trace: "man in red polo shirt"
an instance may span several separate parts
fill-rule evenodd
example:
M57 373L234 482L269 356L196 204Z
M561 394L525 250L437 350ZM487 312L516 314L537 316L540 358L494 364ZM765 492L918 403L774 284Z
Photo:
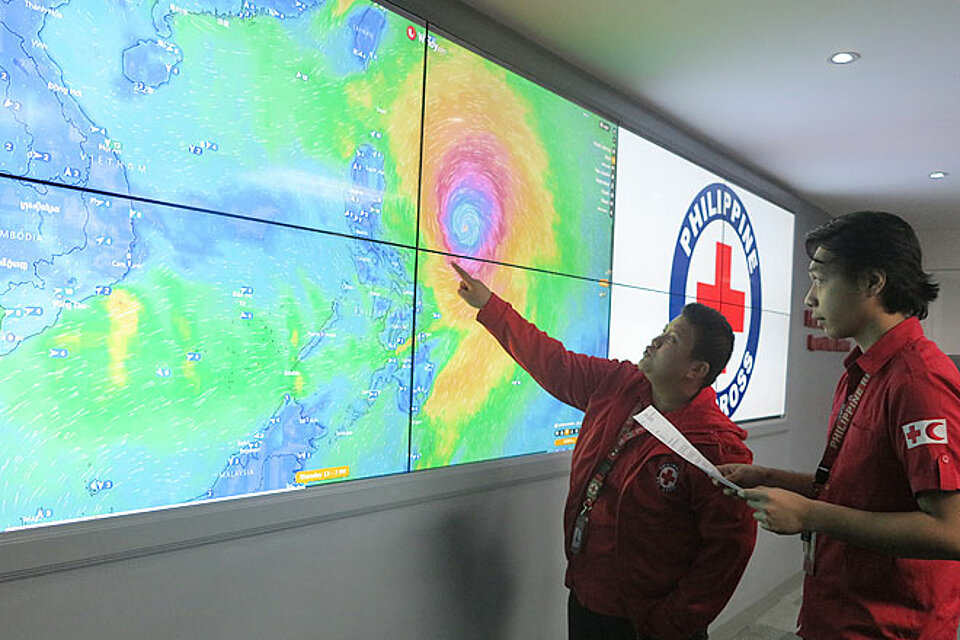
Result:
M571 590L568 607L568 627L570 640L701 640L707 637L706 629L731 597L754 548L756 525L746 504L730 502L709 480L641 427L631 417L653 403L712 463L752 462L752 454L742 442L747 435L719 410L711 383L730 359L734 334L724 316L705 305L689 304L646 349L639 364L575 354L531 324L483 284L454 263L460 278L459 295L478 311L477 318L519 364L551 395L585 412L572 460L570 486L564 516L565 546L568 562L565 583Z
M812 640L904 638L955 640L960 616L960 562L960 522L960 374L954 364L923 333L919 320L926 316L928 303L935 299L938 289L923 270L920 246L913 229L897 216L872 211L844 215L810 232L806 239L811 286L805 300L829 337L854 339L858 345L844 361L845 369L834 397L827 448L816 475L734 464L720 468L729 479L749 489L742 493L762 526L778 534L804 534L806 576L799 625L799 636Z

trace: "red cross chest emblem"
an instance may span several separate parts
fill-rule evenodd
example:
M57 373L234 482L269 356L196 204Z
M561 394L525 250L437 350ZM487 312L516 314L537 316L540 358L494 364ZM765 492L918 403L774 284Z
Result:
M660 489L665 492L671 492L675 490L678 483L680 470L677 464L673 463L664 463L659 466L656 479Z

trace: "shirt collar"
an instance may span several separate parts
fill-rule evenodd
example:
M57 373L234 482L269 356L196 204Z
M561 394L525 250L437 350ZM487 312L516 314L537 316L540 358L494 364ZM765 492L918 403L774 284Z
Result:
M845 359L844 364L848 370L855 366L859 367L863 372L872 375L876 374L902 347L923 337L923 330L919 320L915 317L909 317L888 331L873 345L864 353L858 345Z

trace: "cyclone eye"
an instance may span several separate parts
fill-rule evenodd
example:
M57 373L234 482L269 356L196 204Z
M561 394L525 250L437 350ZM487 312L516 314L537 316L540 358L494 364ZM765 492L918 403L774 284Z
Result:
M438 216L444 244L451 253L489 259L496 256L497 247L501 244L504 212L505 192L508 179L502 150L495 140L479 137L465 142L464 146L447 154L444 158L436 187L437 199L439 206Z

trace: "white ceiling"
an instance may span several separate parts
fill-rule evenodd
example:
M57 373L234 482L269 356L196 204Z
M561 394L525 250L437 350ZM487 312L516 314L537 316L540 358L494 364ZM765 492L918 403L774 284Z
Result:
M960 0L590 0L462 0L467 4L514 30L660 114L832 214L870 208L898 212L920 229L952 229L960 233ZM861 60L843 68L826 62L831 53L846 50L860 52ZM945 180L930 180L929 173L938 169L951 173Z

